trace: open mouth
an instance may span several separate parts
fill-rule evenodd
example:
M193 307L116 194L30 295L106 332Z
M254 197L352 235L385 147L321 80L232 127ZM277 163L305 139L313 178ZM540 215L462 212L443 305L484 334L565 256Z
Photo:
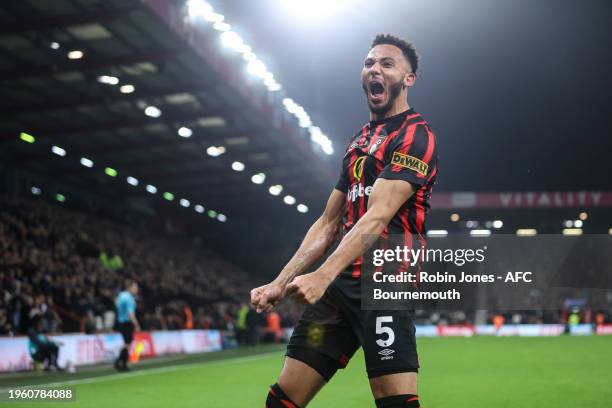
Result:
M384 93L384 88L383 84L377 81L371 81L368 86L371 97L375 99L379 99L381 98L383 93Z

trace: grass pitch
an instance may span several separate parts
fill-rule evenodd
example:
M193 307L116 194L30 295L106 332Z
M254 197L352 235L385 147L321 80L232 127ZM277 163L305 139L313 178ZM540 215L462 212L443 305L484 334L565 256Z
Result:
M495 338L487 337L418 339L421 366L419 384L420 401L424 407L482 408L551 407L609 407L612 400L612 337L592 337L519 338ZM76 402L54 403L0 403L17 407L113 407L263 407L268 386L275 382L283 361L283 353L279 347L263 347L258 349L230 351L141 362L129 374L117 374L107 366L84 369L75 374L29 374L0 376L0 388L51 383L54 388L70 386L76 391ZM345 370L340 370L308 407L374 407L370 392L362 353L358 351Z

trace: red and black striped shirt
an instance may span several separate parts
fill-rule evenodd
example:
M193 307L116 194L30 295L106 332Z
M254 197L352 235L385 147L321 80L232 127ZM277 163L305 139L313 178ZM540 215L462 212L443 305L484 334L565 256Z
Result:
M346 194L345 212L343 218L343 235L346 235L362 216L366 213L369 195L377 178L403 180L412 184L415 192L400 208L383 232L382 237L392 234L403 235L407 246L414 246L413 237L424 243L424 237L426 230L426 218L430 208L429 201L438 171L438 156L435 137L428 124L421 115L410 109L402 113L382 120L370 122L364 126L353 136L344 156L341 174L335 188ZM359 279L361 275L362 257L359 257L345 273Z

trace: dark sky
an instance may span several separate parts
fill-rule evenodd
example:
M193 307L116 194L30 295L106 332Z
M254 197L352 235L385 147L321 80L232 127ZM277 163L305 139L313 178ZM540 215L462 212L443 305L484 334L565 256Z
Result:
M348 139L369 117L359 81L362 63L372 37L379 32L389 32L414 42L421 56L420 75L409 97L410 104L427 118L437 136L441 161L438 191L556 190L612 190L610 148L611 112L609 101L612 89L611 83L612 1L518 0L403 0L349 1L349 6L330 16L303 18L287 12L277 0L248 1L231 0L217 6L284 86L288 95L304 106L311 117L332 139L338 155L343 151Z

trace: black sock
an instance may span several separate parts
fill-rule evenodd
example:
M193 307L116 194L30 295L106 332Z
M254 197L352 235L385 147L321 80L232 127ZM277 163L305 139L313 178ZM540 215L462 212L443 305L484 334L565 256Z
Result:
M377 408L420 408L420 404L417 395L409 394L402 394L393 396L380 398L375 400Z
M124 347L121 351L119 358L120 361L123 367L125 367L127 366L128 358L128 352L127 348Z
M266 408L301 408L291 400L284 392L276 382L275 384L271 386L266 401Z

